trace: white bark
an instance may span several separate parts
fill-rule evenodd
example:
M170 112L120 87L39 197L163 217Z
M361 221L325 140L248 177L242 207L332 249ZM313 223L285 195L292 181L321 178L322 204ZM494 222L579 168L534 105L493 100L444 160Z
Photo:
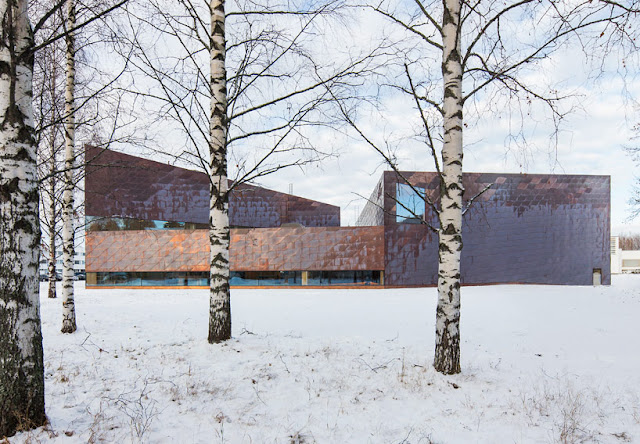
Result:
M56 221L57 217L56 212L56 201L55 197L56 189L56 145L55 128L52 126L50 130L50 146L51 154L49 187L50 189L49 194L50 198L49 207L49 234L50 238L49 247L50 249L48 267L49 281L48 298L57 298L56 289L56 283L57 279L56 272ZM55 106L56 84L56 64L53 62L51 67L52 71L50 89L51 101L51 122L54 122L56 118Z
M640 16L638 2L612 2L584 0L574 2L525 0L513 2L469 2L461 0L442 0L442 20L439 24L435 15L439 8L433 3L417 0L409 4L419 9L422 16L397 14L402 9L386 2L372 4L372 8L407 32L407 44L400 53L408 54L422 45L427 50L418 57L406 57L404 65L410 88L397 85L412 97L421 118L420 138L426 136L427 148L433 156L440 179L440 208L432 207L439 220L438 302L436 320L436 345L434 365L437 371L447 374L458 373L460 369L460 296L463 204L463 104L473 98L486 103L488 112L499 111L513 116L509 109L521 110L532 106L532 100L539 102L553 113L554 135L558 132L560 123L566 115L559 104L566 98L554 87L531 80L531 70L576 38L591 61L616 52L624 56L637 50L637 30L630 24ZM437 78L428 65L432 58L428 50L437 52L441 58L443 90L442 101L433 95L432 82ZM442 115L442 162L438 161L432 129ZM368 139L346 115L347 120L357 131L387 162L397 172L394 159ZM545 17L536 22L536 32L519 39L526 17ZM465 27L465 53L461 51L461 27ZM413 83L412 72L423 71L419 82ZM479 195L469 198L465 205L467 209ZM511 135L523 141L524 131ZM598 71L604 66L597 62L595 66ZM466 92L462 92L463 74Z
M56 289L56 282L57 278L56 273L56 250L55 246L56 232L56 223L55 184L55 179L54 175L55 171L55 157L52 142L52 149L51 170L50 168L51 177L49 180L50 193L49 212L49 234L50 238L49 246L48 273L49 279L48 298L57 298Z
M211 99L210 134L210 172L211 176L210 217L210 309L208 341L212 343L224 341L231 338L231 321L229 279L229 246L230 236L228 210L228 192L226 151L227 145L227 96L225 60L226 56L225 43L225 19L224 0L210 0L211 20L211 43L210 56L211 68L210 77Z
M62 214L63 232L63 265L62 288L62 303L63 307L62 318L62 333L72 333L76 331L76 323L74 293L74 244L75 240L73 222L74 192L75 126L74 89L75 85L75 36L73 32L69 32L66 37L66 74L65 97L65 164L63 204ZM67 30L73 29L76 25L75 8L75 0L67 0Z
M29 428L43 425L46 419L44 409L44 374L42 340L40 320L38 275L40 247L40 230L38 214L38 196L35 145L32 108L33 38L28 18L26 0L0 0L0 12L2 31L0 38L0 436L10 436L19 428Z
M462 245L462 197L463 193L462 176L463 143L462 136L463 103L462 96L462 71L460 37L460 20L461 0L443 0L444 7L442 29L443 40L442 65L444 92L444 140L442 153L441 205L439 242L438 300L436 318L436 342L434 362L435 369L441 373L452 374L460 372L460 264Z

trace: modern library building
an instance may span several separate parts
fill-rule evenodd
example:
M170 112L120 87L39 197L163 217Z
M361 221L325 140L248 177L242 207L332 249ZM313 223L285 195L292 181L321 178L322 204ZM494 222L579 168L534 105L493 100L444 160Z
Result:
M437 234L429 226L437 226L437 219L426 201L437 202L441 183L435 172L384 172L354 227L340 227L340 207L247 184L235 185L229 197L231 286L398 287L432 286L437 283L438 249ZM461 283L468 285L510 283L590 285L596 277L604 284L610 284L609 234L610 230L610 176L478 173L466 173L463 177L466 199L480 194L464 215ZM108 150L88 148L85 182L86 244L86 287L199 287L208 286L209 262L208 220L209 180L206 174Z

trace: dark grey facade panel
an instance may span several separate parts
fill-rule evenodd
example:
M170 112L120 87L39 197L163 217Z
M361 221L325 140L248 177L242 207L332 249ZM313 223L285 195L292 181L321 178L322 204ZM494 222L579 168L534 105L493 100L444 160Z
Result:
M609 249L610 219L610 178L606 176L575 176L480 174L471 173L464 176L465 197L473 196L488 184L494 184L468 211L463 222L463 244L461 278L463 284L515 283L591 285L593 269L601 269L603 284L610 284L610 253ZM393 215L396 210L394 199L390 197L384 201L389 214L385 215L385 283L389 285L437 285L437 236L424 225L397 224ZM406 173L404 177L413 177L415 185L436 191L430 196L437 200L437 180L434 173ZM386 174L385 189L390 196L398 181L394 175Z
M379 226L384 225L384 187L383 189L384 181L384 175L383 175L374 189L358 218L356 222L356 226Z

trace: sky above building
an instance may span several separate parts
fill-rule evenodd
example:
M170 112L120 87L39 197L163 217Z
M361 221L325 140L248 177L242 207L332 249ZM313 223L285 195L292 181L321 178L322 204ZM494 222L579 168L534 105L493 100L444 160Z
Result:
M587 174L611 176L611 212L612 234L640 231L640 218L631 221L629 201L640 169L624 148L640 143L632 129L640 120L640 81L636 60L613 50L601 55L590 51L586 46L563 45L550 56L533 64L532 68L519 73L520 79L542 91L554 91L567 98L558 106L563 118L559 123L545 106L534 101L528 107L523 92L513 95L519 99L496 99L496 95L481 93L465 104L464 153L463 170L469 172ZM384 170L388 169L383 160L364 140L344 125L316 128L305 134L314 145L334 155L320 162L284 169L260 178L254 183L281 192L288 192L293 188L292 194L340 206L342 225L353 225ZM393 154L400 169L418 171L435 171L434 162L426 145L419 135L421 122L412 100L377 84L362 90L368 94L377 87L379 91L374 100L357 107L357 123L369 139ZM409 40L379 15L358 10L341 25L321 23L314 38L321 36L321 41L312 50L319 60L333 61L353 56L355 49L375 47L381 34L393 41L405 43ZM501 24L509 51L534 39L543 19L532 16ZM424 60L415 59L415 76L421 75L420 67L432 71L421 78L437 98L439 89L437 76L440 69L438 54L432 54ZM162 133L161 141L182 151L188 143L184 134L173 132L167 126L153 131ZM229 173L233 179L236 160L231 147ZM254 145L237 148L251 155ZM123 146L123 151L146 156ZM209 109L204 102L201 109ZM206 65L206 54L201 54ZM338 120L340 115L330 116Z
M509 147L509 123L501 119L486 118L465 133L464 171L469 172L545 173L611 175L611 221L613 234L630 231L640 231L640 219L630 220L630 200L640 169L624 148L634 145L632 126L634 122L634 105L621 91L623 81L614 79L610 85L584 91L584 97L580 99L583 109L568 117L559 135L557 148L549 149L547 137L549 127L539 130L539 137L534 136L527 150ZM287 192L292 183L294 194L340 206L343 226L353 224L386 167L381 157L362 141L327 132L326 143L339 145L338 156L315 165L282 171L262 179L261 184L278 191ZM398 150L399 165L403 170L434 171L434 164L425 146L409 143ZM380 135L386 130L378 127L372 122L368 126L372 133ZM634 89L639 92L638 84L634 84ZM404 114L399 110L399 119ZM546 125L543 120L538 126Z
M609 55L598 68L578 47L569 46L544 62L539 71L529 74L556 86L560 93L569 96L560 106L566 114L557 131L551 115L543 106L535 105L529 110L531 114L523 119L491 106L482 96L471 106L465 106L464 157L463 169L467 172L500 172L530 174L539 173L611 175L611 214L612 234L640 231L640 217L632 219L630 201L640 174L640 163L635 163L627 148L640 146L640 134L632 128L640 122L640 79L635 71L627 66L622 70L623 61L616 55ZM337 157L303 169L290 169L262 179L263 185L286 193L293 182L294 194L341 206L343 225L353 224L386 167L381 157L359 137L346 137L340 132L322 134L328 144L339 147ZM396 133L405 133L418 124L418 116L406 101L394 96L383 99L384 119L375 113L361 120L367 136L384 145ZM425 144L408 139L396 143L395 152L400 168L405 170L434 171L434 163ZM526 141L514 140L514 133L524 134Z

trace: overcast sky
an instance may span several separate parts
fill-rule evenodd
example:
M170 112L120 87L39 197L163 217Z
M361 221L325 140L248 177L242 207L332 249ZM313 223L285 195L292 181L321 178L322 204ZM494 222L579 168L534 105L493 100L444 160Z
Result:
M640 110L635 100L640 100L640 79L633 68L621 75L622 62L617 54L612 54L603 62L604 74L594 81L594 67L579 47L568 47L539 64L529 75L535 84L538 79L557 86L561 93L573 95L564 105L564 110L573 109L562 124L557 145L550 144L549 135L554 131L548 111L535 107L532 119L524 124L529 146L525 150L516 148L509 141L513 123L506 115L494 112L482 112L478 117L465 106L465 122L469 125L464 132L465 151L463 169L468 172L540 173L611 175L611 212L612 234L640 230L640 218L629 222L629 202L637 176L640 176L640 166L636 166L624 148L640 141L634 141L632 127L640 121ZM261 184L286 193L292 182L294 194L340 206L342 210L342 225L353 225L365 202L360 196L369 196L385 168L380 157L362 141L327 131L320 137L339 148L339 157L302 170L287 170L263 179ZM418 125L416 112L408 101L386 96L381 105L384 109L384 120L373 114L369 119L361 115L361 122L369 137L381 142L390 135ZM433 163L424 145L408 142L398 146L397 155L401 169L434 171ZM362 40L362 22L357 32ZM479 109L486 109L480 97Z
M640 176L640 170L623 149L634 144L631 126L640 121L640 113L633 100L640 100L640 81L633 70L624 77L618 74L622 64L618 55L612 54L603 63L605 74L597 81L593 81L593 65L589 65L579 47L568 47L536 65L535 69L526 74L530 84L552 83L563 93L573 96L563 104L564 110L574 109L562 124L557 145L550 145L549 135L554 131L550 116L545 110L533 107L531 118L526 118L523 129L527 136L528 148L522 149L510 143L509 135L513 133L514 121L506 114L494 109L480 96L474 106L465 106L465 154L463 167L466 172L587 174L611 176L611 211L612 233L640 231L640 219L628 223L630 199L636 175ZM353 225L366 200L360 196L368 197L385 169L382 158L361 140L346 133L325 128L314 133L316 145L330 147L338 153L336 157L311 166L287 169L260 179L259 185L287 193L293 183L293 194L340 206L342 225ZM375 108L361 110L358 122L368 137L380 144L411 132L419 125L418 116L410 100L386 93ZM350 42L352 47L370 45L380 28L393 37L393 33L379 16L363 15L341 27L330 28L333 39ZM407 170L434 171L433 162L423 143L407 140L395 146L400 168ZM327 46L326 52L336 58L335 47ZM514 37L528 34L516 26ZM439 70L439 63L433 63L433 68ZM474 116L475 108L481 111Z
M549 150L547 136L549 132L543 121L536 123L540 140L530 140L532 148L524 154L519 150L508 147L509 128L507 121L486 117L476 126L465 131L465 147L464 170L469 172L541 173L611 175L611 210L612 232L640 231L640 219L629 222L629 202L636 176L640 176L640 167L634 164L623 148L633 144L631 127L635 119L634 106L622 92L622 80L613 76L604 85L581 91L582 96L576 99L583 107L569 117L563 127L557 150ZM366 201L357 195L368 197L385 169L381 157L363 142L327 132L324 136L327 144L339 144L339 157L305 169L292 169L279 172L262 180L262 184L278 191L289 192L289 183L293 184L294 194L340 206L343 225L352 225ZM414 144L401 150L400 165L402 169L434 171L433 163L424 147ZM366 127L373 133L389 132L390 128L376 128L376 121ZM409 119L412 113L398 108L398 120ZM640 98L640 83L627 85Z

